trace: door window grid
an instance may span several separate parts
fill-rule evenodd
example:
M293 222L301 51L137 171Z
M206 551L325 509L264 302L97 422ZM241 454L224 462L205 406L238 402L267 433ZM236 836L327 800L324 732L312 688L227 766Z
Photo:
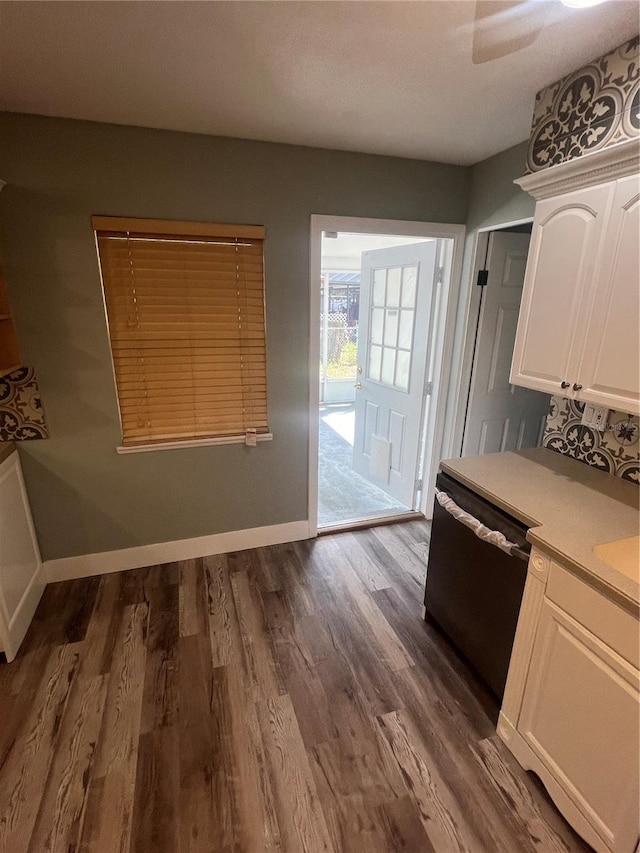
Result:
M369 338L368 379L407 392L409 387L409 382L415 313L416 287L418 269L417 265L402 267L381 268L373 270L373 287Z

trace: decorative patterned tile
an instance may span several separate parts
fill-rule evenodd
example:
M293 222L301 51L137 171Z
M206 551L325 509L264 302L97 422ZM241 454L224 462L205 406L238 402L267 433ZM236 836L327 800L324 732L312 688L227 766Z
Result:
M597 431L580 423L585 404L555 396L552 397L543 440L543 446L587 464L640 485L640 462L639 458L640 436L640 425L638 417L614 411L610 414L608 428L605 432Z
M21 367L10 373L0 378L0 441L9 441L48 438L48 433L38 387L33 368L27 367Z
M536 127L545 119L553 115L554 109L554 105L558 92L563 81L560 80L539 91L536 96L531 130L532 134Z
M635 37L587 66L540 91L536 97L527 161L527 172L534 172L584 155L640 135L640 90L639 37Z

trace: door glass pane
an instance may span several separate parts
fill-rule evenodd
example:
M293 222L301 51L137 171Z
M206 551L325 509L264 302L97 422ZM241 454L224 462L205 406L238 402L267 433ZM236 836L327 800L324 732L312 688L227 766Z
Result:
M386 309L386 319L384 333L384 346L397 347L398 322L398 316L400 312L396 309Z
M387 286L387 299L386 303L388 307L399 307L400 303L400 289L402 268L398 267L399 268L390 268L388 271Z
M409 386L410 361L411 355L408 351L397 350L396 365L395 387L401 390L407 391Z
M382 347L373 345L370 347L369 364L369 371L368 375L371 380L380 381L382 352Z
M370 339L368 373L368 378L382 383L403 392L407 392L409 387L417 294L418 264L373 270L373 295L370 321Z
M389 385L393 385L394 383L395 363L396 353L395 349L388 347L384 347L381 376L381 381Z
M398 346L407 349L411 349L413 328L414 312L411 310L402 310L399 325Z
M373 287L373 306L385 306L385 291L386 269L378 269L374 270Z
M417 266L412 266L403 268L402 295L402 307L407 308L415 308L417 273Z
M371 342L375 344L382 344L384 318L384 308L373 308L371 319Z

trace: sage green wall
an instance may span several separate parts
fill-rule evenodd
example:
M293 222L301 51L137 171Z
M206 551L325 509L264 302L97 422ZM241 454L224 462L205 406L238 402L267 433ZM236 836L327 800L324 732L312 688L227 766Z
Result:
M470 169L418 161L13 114L0 114L0 177L8 183L0 195L0 251L24 362L36 368L51 439L22 443L20 452L43 558L50 559L306 519L307 514L309 217L311 213L456 223L465 222ZM118 415L90 215L94 214L265 224L267 231L265 257L270 425L275 439L254 449L232 445L118 456L114 450L120 441Z
M470 237L474 229L500 225L505 223L533 217L535 202L533 197L512 182L525 174L528 141L525 141L474 165L472 170L467 221Z
M460 292L457 311L453 353L444 430L445 438L444 456L458 456L460 452L463 422L460 409L460 394L465 395L469 385L471 365L471 350L469 346L469 336L475 329L475 321L468 327L469 309L477 311L477 303L473 298L472 265L478 230L534 217L535 200L512 182L525 174L528 141L524 141L472 166L468 210L466 223L467 227Z
M477 231L533 217L535 206L535 199L513 182L525 174L528 141L524 141L472 166L467 217L467 231L463 264L462 291L470 284L470 273Z

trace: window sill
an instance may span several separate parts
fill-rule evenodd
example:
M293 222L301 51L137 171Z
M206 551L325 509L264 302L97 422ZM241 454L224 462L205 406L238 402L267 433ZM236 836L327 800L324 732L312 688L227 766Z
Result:
M116 447L116 452L121 455L146 452L170 450L187 448L233 444L246 444L246 439L245 435L177 441L160 442L155 444L147 444L135 446L120 446ZM274 434L268 433L256 435L256 442L272 441Z

